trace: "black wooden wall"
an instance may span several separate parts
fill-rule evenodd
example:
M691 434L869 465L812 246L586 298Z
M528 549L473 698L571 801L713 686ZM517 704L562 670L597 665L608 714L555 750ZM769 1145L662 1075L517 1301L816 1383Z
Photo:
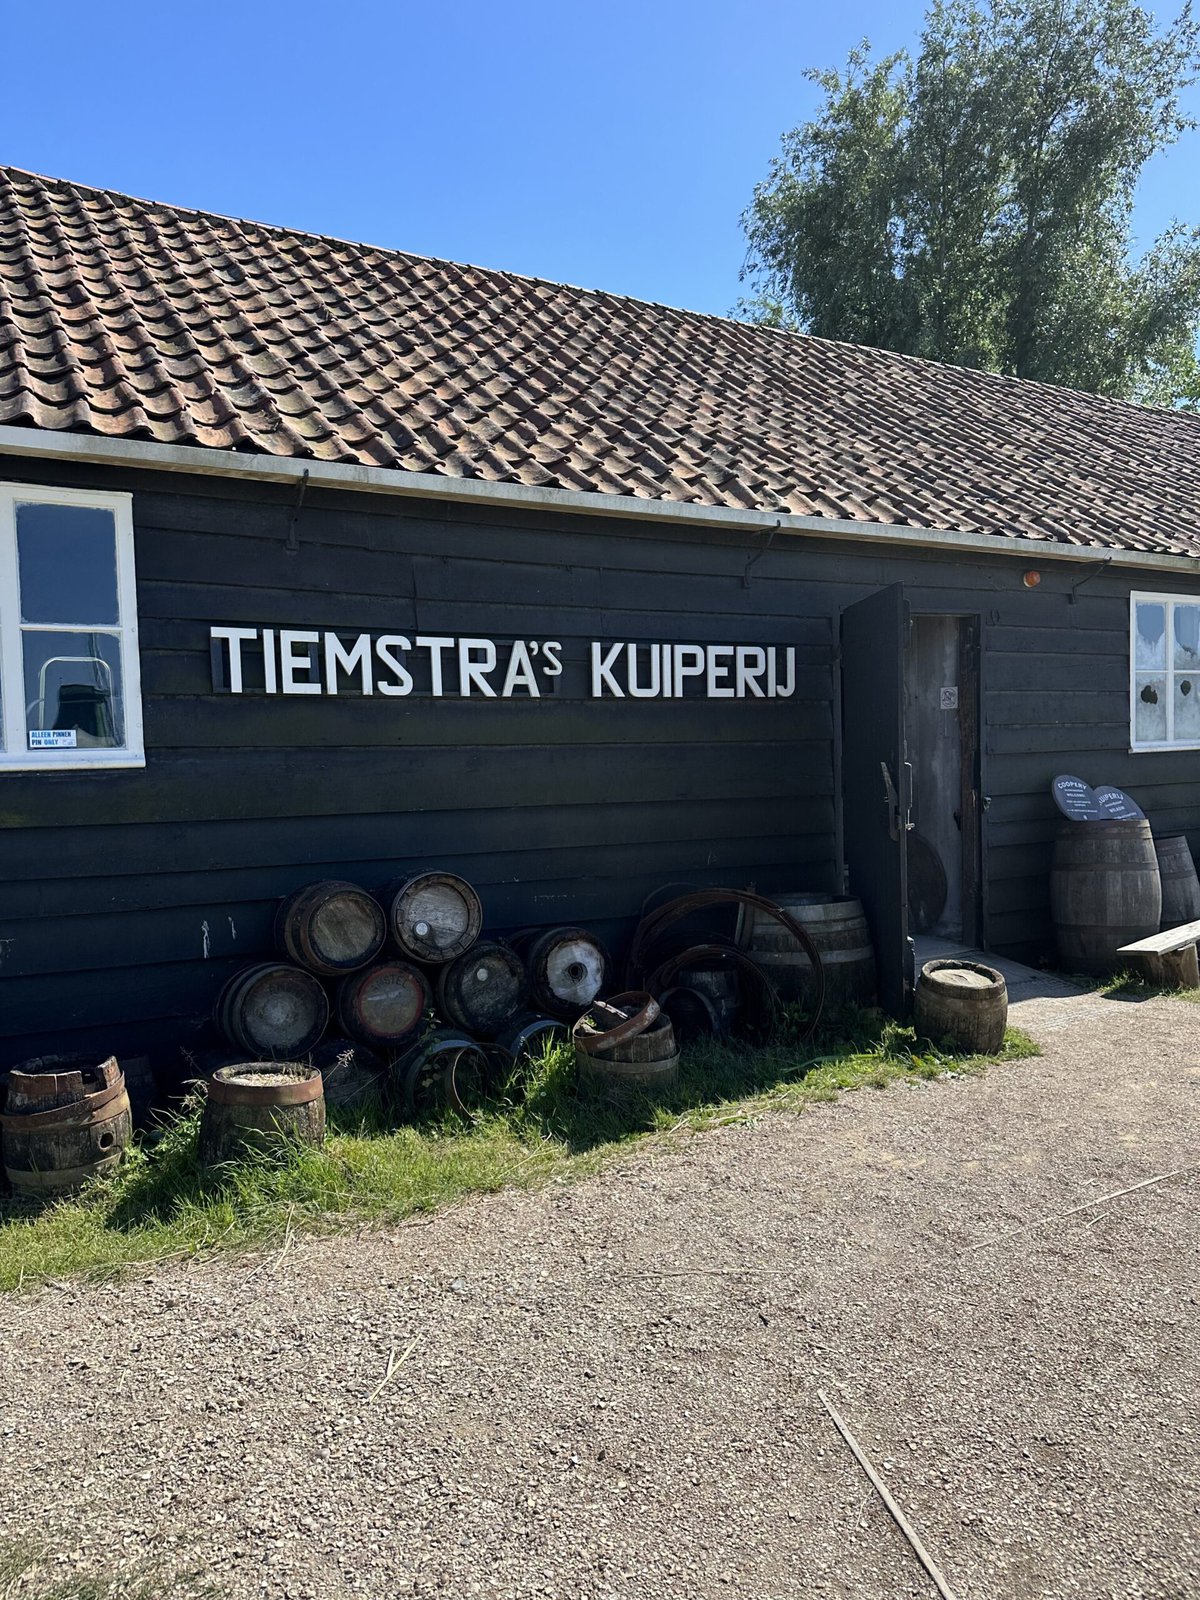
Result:
M310 492L295 525L298 550L287 549L295 492L282 486L5 460L0 478L134 491L147 768L82 775L0 774L0 1065L40 1049L157 1047L188 1036L230 972L267 949L276 898L316 876L344 876L372 887L410 868L438 865L462 872L480 888L492 929L581 921L619 943L646 896L667 884L755 884L770 889L837 886L835 746L837 618L843 606L882 585L903 579L915 611L978 612L983 620L989 942L1028 955L1049 943L1046 881L1055 819L1047 784L1062 769L1128 787L1163 831L1189 830L1200 848L1200 753L1128 755L1128 589L1200 592L1200 582L1046 562L1036 591L1020 584L1037 551L981 557L778 537L762 555L763 538L573 516L493 511L364 495ZM212 694L208 627L214 623L561 639L568 669L556 695L530 700L234 697ZM583 662L590 639L795 645L798 683L790 700L589 700Z

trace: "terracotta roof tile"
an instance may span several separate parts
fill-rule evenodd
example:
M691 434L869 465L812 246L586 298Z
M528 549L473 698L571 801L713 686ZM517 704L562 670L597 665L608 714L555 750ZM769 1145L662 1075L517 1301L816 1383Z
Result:
M1200 419L584 290L188 211L0 168L0 422L506 482L702 505L915 525L1061 543L1200 555Z

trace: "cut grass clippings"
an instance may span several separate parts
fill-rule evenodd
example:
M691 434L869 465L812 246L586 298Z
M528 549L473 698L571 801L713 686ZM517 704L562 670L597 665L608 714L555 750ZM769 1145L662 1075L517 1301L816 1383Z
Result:
M519 1093L497 1101L469 1123L445 1119L396 1128L381 1110L354 1118L331 1108L329 1137L321 1150L298 1148L284 1161L262 1159L205 1171L195 1158L200 1103L188 1104L156 1143L135 1147L116 1176L95 1182L85 1193L40 1208L19 1200L0 1201L0 1289L12 1290L78 1274L102 1276L139 1263L192 1257L221 1247L286 1247L294 1234L392 1222L477 1194L582 1176L646 1139L663 1139L835 1099L842 1091L981 1071L990 1058L963 1058L916 1039L913 1032L868 1011L857 1018L851 1035L823 1033L805 1045L784 1031L763 1048L706 1041L684 1051L679 1085L657 1097L619 1098L578 1081L570 1047L551 1048L531 1069ZM1031 1040L1010 1028L999 1060L1013 1060L1039 1053Z

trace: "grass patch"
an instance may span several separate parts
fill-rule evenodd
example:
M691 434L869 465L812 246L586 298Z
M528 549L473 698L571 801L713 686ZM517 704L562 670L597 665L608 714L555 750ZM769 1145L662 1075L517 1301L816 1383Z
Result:
M393 1222L477 1194L583 1175L641 1141L673 1137L778 1111L797 1111L847 1090L980 1071L988 1060L958 1056L916 1038L912 1031L867 1011L837 1033L823 1033L805 1044L787 1022L774 1042L762 1048L708 1041L684 1052L679 1085L658 1097L617 1097L578 1081L569 1047L548 1050L517 1089L492 1104L469 1124L445 1119L396 1128L381 1110L349 1117L332 1109L325 1148L297 1150L287 1162L250 1161L204 1171L195 1156L200 1104L187 1105L156 1144L136 1147L115 1177L96 1182L80 1196L41 1206L18 1200L0 1201L0 1289L14 1289L73 1274L106 1274L137 1263L192 1256L222 1247L284 1244L293 1232L343 1229L356 1224ZM1000 1060L1014 1060L1039 1053L1028 1037L1010 1028Z
M6 1600L169 1600L216 1600L219 1591L187 1574L165 1573L161 1569L143 1564L130 1569L74 1568L53 1552L49 1545L0 1540L0 1595Z
M1085 990L1106 997L1120 1000L1137 1001L1158 998L1165 998L1200 1005L1200 988L1179 989L1156 986L1129 970L1107 975L1068 975L1068 980Z

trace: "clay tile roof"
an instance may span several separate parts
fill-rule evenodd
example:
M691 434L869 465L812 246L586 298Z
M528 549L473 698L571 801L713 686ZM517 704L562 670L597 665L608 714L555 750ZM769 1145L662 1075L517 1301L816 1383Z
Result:
M1200 417L1128 405L1062 389L773 330L606 294L175 208L0 167L0 425L15 425L700 505L900 524L1058 543L1200 556Z

